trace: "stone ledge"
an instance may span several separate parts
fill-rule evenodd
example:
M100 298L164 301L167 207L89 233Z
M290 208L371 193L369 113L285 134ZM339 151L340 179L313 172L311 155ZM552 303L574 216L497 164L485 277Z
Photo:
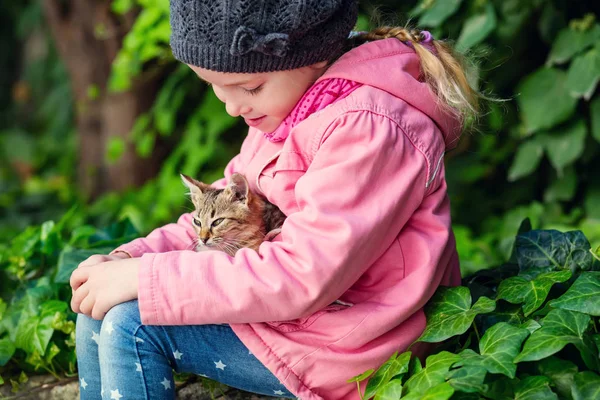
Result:
M66 379L58 383L52 376L32 376L19 393L11 393L11 384L7 381L4 385L0 386L0 399L21 400L79 400L79 386L77 378ZM198 382L192 382L176 386L177 394L176 400L212 400L211 393ZM276 400L276 397L262 396L230 388L226 388L223 394L215 395L214 400Z

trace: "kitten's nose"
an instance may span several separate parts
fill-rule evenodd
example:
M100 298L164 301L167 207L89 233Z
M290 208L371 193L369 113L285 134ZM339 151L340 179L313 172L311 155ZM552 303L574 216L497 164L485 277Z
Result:
M209 237L205 237L207 238L203 238L199 239L201 240L203 244L206 244L209 239Z

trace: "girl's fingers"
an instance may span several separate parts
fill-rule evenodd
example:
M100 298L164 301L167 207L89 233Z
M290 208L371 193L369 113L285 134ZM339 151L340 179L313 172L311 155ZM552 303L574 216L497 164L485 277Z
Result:
M78 265L78 268L95 265L103 261L104 256L102 255L92 255Z
M89 289L85 283L78 288L78 289L74 291L71 301L71 306L72 310L76 313L83 313L87 315L81 308L81 304L83 300L87 298L89 293ZM91 309L87 311L91 311Z
M76 268L71 275L70 280L70 285L73 290L77 290L83 283L87 281L89 274L89 268Z
M92 318L98 320L102 320L106 314L108 310L104 310L104 308L100 305L98 301L97 300L94 304L90 314Z
M92 317L92 311L94 307L95 303L95 299L93 295L92 294L88 294L81 302L80 306L79 307L82 314Z

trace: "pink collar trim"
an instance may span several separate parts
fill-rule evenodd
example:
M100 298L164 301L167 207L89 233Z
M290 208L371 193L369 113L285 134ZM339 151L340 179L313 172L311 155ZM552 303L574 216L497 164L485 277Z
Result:
M264 133L265 137L272 142L277 142L285 140L288 136L292 128L308 117L310 115L347 96L363 84L341 78L331 78L319 81L311 87L303 96L290 113L282 122L276 130L270 133Z

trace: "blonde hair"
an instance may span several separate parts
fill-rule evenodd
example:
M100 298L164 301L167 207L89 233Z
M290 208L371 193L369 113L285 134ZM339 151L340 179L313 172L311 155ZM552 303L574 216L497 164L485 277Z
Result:
M436 52L431 51L424 45L425 37L420 30L403 27L395 27L383 26L367 32L360 32L354 39L361 43L390 38L395 38L405 43L410 43L420 58L421 68L424 79L438 99L441 106L451 113L458 117L463 125L468 121L476 120L479 113L479 100L484 97L471 86L467 78L466 67L466 61L446 43L435 39L430 42Z

